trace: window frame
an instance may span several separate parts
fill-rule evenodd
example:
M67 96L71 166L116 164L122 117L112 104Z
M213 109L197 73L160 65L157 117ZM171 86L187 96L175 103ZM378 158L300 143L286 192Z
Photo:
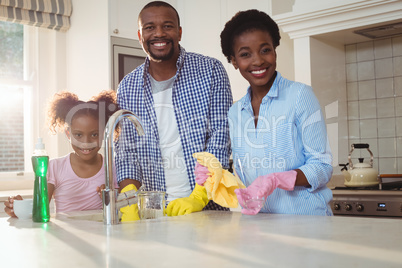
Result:
M38 51L38 31L36 27L25 25L23 25L23 38L24 46L23 44L24 62L23 79L8 79L0 78L0 84L7 86L10 86L23 88L24 92L24 100L23 104L24 108L24 170L18 171L10 171L0 172L0 180L11 179L32 178L33 174L32 170L31 157L33 150L35 133L39 132L38 128L35 126L38 121L38 105L34 105L38 102L34 99L39 99L37 87Z

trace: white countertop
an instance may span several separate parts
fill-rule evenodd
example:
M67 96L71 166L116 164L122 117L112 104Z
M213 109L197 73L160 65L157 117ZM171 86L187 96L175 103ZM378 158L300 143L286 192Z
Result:
M53 215L50 222L45 224L5 217L0 218L1 256L0 266L19 267L204 267L365 267L402 267L402 219L308 216L268 214L262 213L255 216L247 216L237 212L220 212L216 211L200 212L178 217L171 217L107 226L102 222L86 220L95 211Z

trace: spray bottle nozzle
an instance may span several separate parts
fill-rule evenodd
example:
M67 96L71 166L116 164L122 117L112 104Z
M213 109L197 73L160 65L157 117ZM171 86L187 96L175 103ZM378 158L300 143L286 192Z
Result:
M38 137L37 142L35 146L36 151L37 150L41 150L45 149L45 146L41 137Z

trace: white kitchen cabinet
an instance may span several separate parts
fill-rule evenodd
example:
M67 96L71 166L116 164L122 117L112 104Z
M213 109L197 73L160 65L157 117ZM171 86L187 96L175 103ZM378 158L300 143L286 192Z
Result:
M111 36L138 40L137 32L138 28L137 22L139 13L144 6L151 1L147 0L109 0L109 14L110 18L109 23L109 30ZM176 8L177 5L177 1L173 0L172 1L164 0L169 3Z
M139 2L146 2L144 1L122 0L109 0L109 17L110 15L109 27L110 35L113 36L126 38L133 39L138 39L136 32L138 28L137 25L137 21L138 15L142 6Z

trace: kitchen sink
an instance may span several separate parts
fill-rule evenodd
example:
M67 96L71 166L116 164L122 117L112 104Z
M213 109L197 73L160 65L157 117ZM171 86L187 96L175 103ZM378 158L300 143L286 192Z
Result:
M89 210L87 211L78 211L61 213L63 218L66 218L70 220L81 220L86 221L103 222L103 211L101 210ZM146 217L141 220L147 220L156 218L155 217L155 216L147 218L148 217Z
M88 210L86 211L77 211L61 213L68 219L71 220L83 220L88 221L103 222L103 211L101 210Z
M90 221L103 222L103 213L99 213L95 214L79 215L73 216L69 216L68 219L79 220L85 220Z

